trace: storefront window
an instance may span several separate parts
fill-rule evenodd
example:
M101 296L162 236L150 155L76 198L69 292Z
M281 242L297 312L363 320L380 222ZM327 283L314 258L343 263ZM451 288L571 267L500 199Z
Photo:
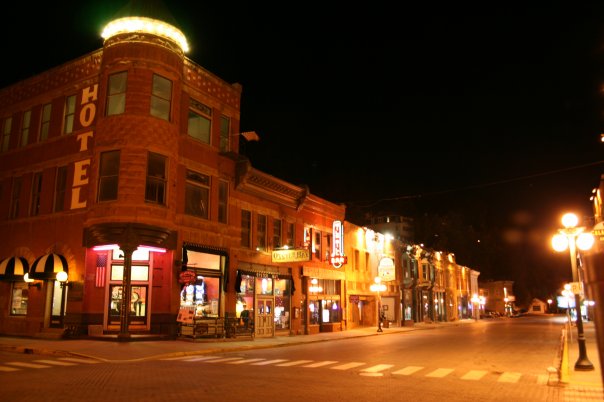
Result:
M320 305L318 300L308 300L308 306L310 318L309 319L309 324L312 325L316 325L320 324Z
M194 308L194 317L219 317L220 277L210 277L197 274L195 283L190 283L183 285L181 292L181 308Z
M11 301L11 306L10 315L27 315L28 295L28 288L27 283L23 282L13 282L12 296Z
M257 294L266 295L272 295L273 293L273 279L271 278L265 278L267 277L259 278L260 277L256 278L256 284Z
M275 329L290 329L290 324L290 284L291 280L287 279L275 279L275 309L274 313Z
M147 292L147 286L132 286L131 289L130 312L130 322L135 323L139 322L142 323L146 322ZM120 313L123 302L123 287L120 285L112 285L110 288L111 295L110 310L110 322L116 322L120 320Z

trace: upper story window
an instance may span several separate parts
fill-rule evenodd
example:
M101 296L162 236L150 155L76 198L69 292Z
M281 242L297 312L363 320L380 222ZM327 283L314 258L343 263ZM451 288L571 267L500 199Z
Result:
M284 245L288 247L289 248L294 248L295 246L295 224L290 222L286 222L286 228L285 241Z
M54 212L59 212L64 210L65 197L67 186L67 166L61 166L57 168L55 184L54 204L53 208Z
M5 152L8 151L10 143L10 136L12 128L12 117L7 117L4 121L3 127L2 129L2 133L1 152Z
M153 77L152 92L150 108L150 115L169 121L170 119L171 100L172 88L172 82L164 77L154 74Z
M221 114L220 121L220 147L219 152L228 152L230 149L230 118Z
M166 177L167 158L162 155L150 152L148 155L146 189L145 194L145 200L149 202L165 205L166 185Z
M425 263L423 263L421 264L422 272L422 277L424 280L428 280L430 279L429 270L429 264Z
M218 206L218 221L221 223L228 223L228 205L229 189L229 185L227 181L221 180L219 181Z
M30 212L30 216L35 216L39 215L40 209L40 203L42 187L42 172L36 172L33 177L32 186L31 197Z
M110 75L108 79L107 96L106 115L118 115L124 113L125 109L126 96L127 72L125 71Z
M28 145L29 141L29 137L31 118L31 110L28 110L23 113L22 119L21 134L20 143L21 147L24 147Z
M109 151L101 153L100 158L99 178L98 189L98 202L117 200L118 196L119 169L120 167L120 151L114 150L116 151Z
M312 246L313 253L316 259L322 260L322 235L321 231L315 230L313 230L314 234Z
M76 100L76 96L74 95L66 97L65 104L64 116L63 133L65 134L69 134L73 132L75 113Z
M247 210L241 209L241 246L247 248L251 248L251 236L252 230L251 212Z
M191 98L190 103L188 122L188 135L209 145L211 141L211 121L212 109L204 104Z
M39 137L41 142L48 139L50 127L50 122L52 106L50 103L43 105L41 116L40 132Z
M277 248L281 248L282 246L282 220L280 219L273 219L273 233L272 246L274 249Z
M266 250L267 244L267 215L257 214L257 233L256 251L262 251Z
M209 218L209 205L210 183L210 176L189 170L187 170L186 175L185 202L185 213L191 215L207 219Z
M11 196L11 205L9 215L9 219L15 219L19 217L20 209L20 205L21 187L22 181L21 177L17 177L13 179L13 182Z

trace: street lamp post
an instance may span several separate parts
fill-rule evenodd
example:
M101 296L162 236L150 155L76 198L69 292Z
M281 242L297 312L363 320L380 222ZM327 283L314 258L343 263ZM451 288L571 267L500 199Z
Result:
M578 335L579 358L575 364L575 370L587 371L595 369L593 365L590 361L587 356L581 311L581 297L579 293L580 279L578 274L576 249L587 250L593 245L594 241L593 235L584 231L585 227L577 227L578 221L577 216L571 213L567 213L562 218L562 223L564 228L558 230L558 234L554 235L552 239L552 246L557 251L564 251L568 247L570 255L573 280L574 283L572 288L574 293L576 317L576 323Z
M381 284L381 279L379 276L374 278L374 282L375 283L370 286L370 290L377 293L377 305L378 323L378 327L377 332L383 332L382 325L381 302L381 298L380 294L381 290L382 292L386 290L386 286L383 284Z

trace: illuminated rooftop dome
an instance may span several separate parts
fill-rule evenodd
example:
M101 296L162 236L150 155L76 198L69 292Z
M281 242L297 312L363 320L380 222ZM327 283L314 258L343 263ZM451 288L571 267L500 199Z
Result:
M161 0L131 0L113 16L112 20L105 26L101 35L105 40L113 36L126 33L146 33L155 35L170 40L178 45L184 53L188 52L189 48L186 38L182 31L176 27L177 25L175 19Z
M162 21L145 17L125 17L111 21L105 26L101 35L104 40L119 34L128 33L147 33L159 36L172 41L179 45L183 52L188 52L189 48L185 35L180 30L173 26Z

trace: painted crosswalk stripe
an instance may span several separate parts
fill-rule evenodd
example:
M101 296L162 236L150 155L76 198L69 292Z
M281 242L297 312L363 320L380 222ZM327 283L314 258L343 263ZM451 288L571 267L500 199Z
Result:
M489 371L483 370L471 370L461 377L462 380L479 380L483 378L488 372Z
M497 381L499 382L514 383L518 382L522 374L517 372L505 372L499 377Z
M390 368L394 366L390 364L380 364L362 370L362 372L371 373L380 372Z
M57 360L66 361L80 363L91 364L95 364L100 362L92 359L75 358L69 357L63 357L65 358L60 358Z
M286 363L277 364L277 366L284 367L294 366L309 363L313 361L311 360L299 360L295 361L291 361Z
M439 368L426 375L426 377L432 377L441 378L446 376L452 372L454 371L454 369L444 368Z
M421 366L408 366L404 368L393 372L393 374L400 375L411 375L418 371L422 370L425 367Z
M37 360L34 362L38 363L54 365L59 366L72 366L77 364L72 362L67 362L55 360Z
M179 359L187 362L191 362L206 361L215 359L219 359L218 358L217 356L208 356L192 357L189 356L185 357L180 357Z
M21 369L13 367L0 366L0 371L8 372L13 371L18 371Z
M357 362L352 362L350 363L344 364L332 367L331 368L331 369L338 370L346 370L364 365L365 365L365 363Z
M266 365L278 363L287 361L287 359L275 359L273 360L264 361L260 362L252 363L252 365Z
M256 362L261 361L266 359L258 358L252 358L250 359L243 359L236 361L228 362L228 364L242 364Z
M37 364L33 363L21 362L8 362L4 364L7 364L13 366L15 366L27 368L50 368L50 366L46 365Z
M302 367L309 368L316 368L325 366L333 364L338 363L338 361L321 361L323 362L319 362L302 366Z
M222 358L218 358L206 361L209 363L221 363L235 361L243 359L239 357L226 357Z

